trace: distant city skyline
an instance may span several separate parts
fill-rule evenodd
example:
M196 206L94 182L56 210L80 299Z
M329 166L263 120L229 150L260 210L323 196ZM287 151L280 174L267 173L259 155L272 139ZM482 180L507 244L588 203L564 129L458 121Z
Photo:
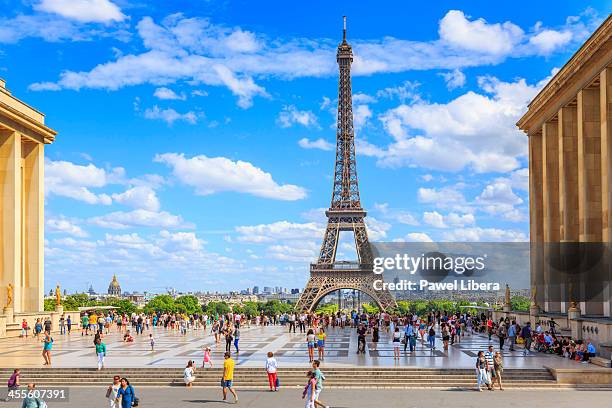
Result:
M528 241L527 137L514 126L529 102L608 14L610 1L574 2L518 2L502 4L480 1L422 4L393 1L379 4L312 2L287 6L285 2L159 2L146 6L130 0L71 1L39 0L24 2L0 2L0 75L13 95L46 114L46 124L59 131L56 141L46 149L45 294L58 283L69 292L106 288L114 273L125 291L201 290L222 292L256 286L302 288L307 279L310 262L316 260L325 225L324 209L330 204L334 157L337 78L335 49L342 36L342 15L348 15L348 37L354 50L353 95L359 181L371 241ZM338 258L352 259L352 246L341 236Z

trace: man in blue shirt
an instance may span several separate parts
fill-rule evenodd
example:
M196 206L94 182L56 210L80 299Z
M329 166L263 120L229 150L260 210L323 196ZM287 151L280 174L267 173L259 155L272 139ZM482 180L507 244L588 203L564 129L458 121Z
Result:
M517 331L516 322L512 320L512 323L508 329L508 337L510 342L509 351L514 351L514 347L516 340Z
M410 346L410 352L413 352L413 349L411 339L414 333L414 329L411 323L412 322L407 322L405 329L404 347L404 351L405 353L408 346L409 344Z
M521 332L521 336L524 340L524 348L523 355L525 355L529 354L532 341L532 335L531 326L530 322L527 322L525 326L523 328Z

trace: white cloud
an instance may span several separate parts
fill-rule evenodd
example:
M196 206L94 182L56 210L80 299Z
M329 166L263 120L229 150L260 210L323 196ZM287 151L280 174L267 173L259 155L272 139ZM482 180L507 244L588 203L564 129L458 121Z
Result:
M432 238L427 234L425 233L409 233L405 236L404 240L408 242L433 242Z
M470 208L462 192L458 188L457 186L447 186L439 188L424 188L422 187L417 190L417 198L420 203L431 204L438 208L447 209L451 209L462 212L470 212Z
M178 94L176 92L169 88L165 87L161 87L154 90L154 96L162 100L186 100L186 96L184 93Z
M528 191L529 189L529 168L523 168L515 171L511 173L511 184L512 188L521 189L519 190Z
M136 28L145 50L139 53L125 53L114 60L99 64L88 71L63 71L56 82L32 84L30 88L34 90L46 90L91 88L114 90L127 86L146 84L161 86L182 81L196 87L203 85L224 86L238 97L238 105L243 108L251 106L255 96L267 97L269 93L252 78L270 78L291 79L299 77L335 76L337 69L334 57L337 39L279 38L273 39L235 27L231 28L215 24L204 18L190 18L174 13L157 23L150 17L145 17L138 22ZM389 37L372 40L352 40L355 58L352 72L356 75L436 69L451 70L499 63L509 57L519 57L541 53L547 34L529 43L530 36L513 23L488 23L481 19L470 20L461 11L451 10L439 23L439 38L428 41L414 41ZM572 43L579 43L600 19L595 16L586 14L569 20L558 32L572 31ZM43 26L39 29L16 35L7 31L3 35L11 40L39 34ZM9 21L5 22L20 31L29 30ZM534 35L550 29L539 26ZM64 33L60 38L70 38Z
M113 174L108 173L103 169L99 168L92 164L84 165L78 165L71 162L63 161L52 161L47 159L45 165L45 191L48 196L54 195L59 196L66 197L85 202L89 204L98 204L109 205L113 202L110 196L103 193L97 194L91 191L92 188L98 188L106 186Z
M448 241L473 242L524 242L528 241L528 237L523 232L511 230L506 230L494 228L484 228L477 227L473 228L464 228L444 233L444 239Z
M386 222L381 221L373 217L368 217L365 219L366 229L367 227L368 236L370 241L378 241L383 239L387 237L387 231L391 229L392 225Z
M185 113L180 113L175 110L171 108L161 109L158 105L154 105L153 108L147 108L144 112L144 117L148 119L157 119L162 120L171 126L177 121L184 121L190 124L196 124L198 119L198 115L193 111L189 111Z
M529 39L529 44L533 45L538 50L540 54L547 55L571 42L573 35L571 31L567 31L543 30Z
M446 73L440 73L439 75L443 77L446 83L448 90L453 90L457 88L460 88L464 86L466 82L466 77L464 73L457 69Z
M376 92L377 97L392 99L396 98L402 103L407 101L411 103L418 102L421 98L418 89L420 86L419 82L405 81L402 84L394 87L388 87L380 90Z
M298 141L299 146L305 149L318 149L326 151L332 151L335 147L333 144L321 138L315 140L311 140L307 138L303 138Z
M82 238L89 236L82 228L70 220L64 217L60 217L58 218L48 218L46 222L46 232L55 233L63 233L71 235Z
M501 215L504 219L517 222L526 219L527 215L515 207L523 204L523 199L514 193L512 189L512 180L507 178L498 178L486 186L478 197L477 196L475 202L479 207L479 209L492 215Z
M301 125L305 127L318 127L318 123L316 115L311 111L301 111L297 109L294 105L289 105L283 107L277 119L277 123L284 128L288 128L296 124Z
M462 11L456 10L450 10L440 22L439 31L440 38L452 46L479 53L494 55L506 55L510 53L516 45L522 41L524 34L522 29L509 21L502 23L489 24L483 19L469 20Z
M390 208L388 203L374 203L374 209L380 213L384 219L386 219L403 224L413 226L417 226L421 224L414 215L409 212L399 209Z
M239 226L235 228L239 235L238 240L244 242L259 243L274 242L284 240L295 240L322 239L324 232L324 226L313 222L305 223L294 223L286 221L279 221L269 224L263 224L251 226Z
M118 6L109 0L41 0L40 3L35 4L34 7L37 10L57 14L64 17L82 22L90 22L107 23L115 21L123 21L126 17Z
M224 157L216 157L212 158L202 155L186 158L183 154L167 153L155 156L155 161L164 163L171 167L173 175L182 183L195 188L195 194L200 195L207 195L227 191L245 193L260 197L282 200L298 200L306 197L306 189L290 184L279 184L273 180L272 175L248 162L242 161L233 161Z
M357 93L353 95L352 96L352 100L354 104L368 104L375 103L378 101L373 96L362 93Z
M138 209L128 212L118 211L103 215L90 218L88 223L100 227L114 229L126 229L132 227L150 227L173 228L178 228L185 227L184 223L181 217L164 211L159 212L142 209Z
M151 187L144 185L131 188L119 194L113 194L112 197L114 201L137 209L143 209L155 212L160 210L160 203L155 191Z
M523 78L510 83L503 82L493 77L480 77L478 83L484 94L470 91L446 103L430 103L422 101L409 105L403 104L381 115L380 119L385 129L394 139L378 158L378 165L386 167L398 167L415 165L432 169L457 172L467 167L477 172L508 172L520 167L520 160L527 157L527 141L523 133L516 128L515 123L526 109L528 101L540 90L548 78L534 85L529 85Z
M450 213L446 215L442 215L436 211L429 212L424 212L423 217L423 221L428 224L436 228L463 227L467 225L472 225L476 222L473 214L464 214Z
M353 110L354 122L354 130L357 132L365 126L370 118L374 115L373 114L368 105L363 104L359 104L354 106Z

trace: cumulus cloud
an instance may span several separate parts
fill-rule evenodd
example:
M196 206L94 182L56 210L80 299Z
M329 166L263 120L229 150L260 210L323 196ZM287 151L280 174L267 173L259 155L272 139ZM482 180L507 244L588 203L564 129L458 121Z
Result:
M277 118L277 124L284 128L288 128L294 125L294 124L299 125L306 127L318 127L318 123L316 115L311 111L305 111L299 110L293 105L289 105L283 107Z
M446 84L448 90L453 90L457 88L460 88L464 86L466 82L466 77L464 73L457 69L449 72L439 74L445 80Z
M304 223L294 223L287 221L280 221L269 224L262 224L250 226L239 226L234 229L239 235L238 240L243 242L260 243L272 242L284 240L297 240L320 239L323 237L324 229L323 225L312 222Z
M118 6L110 0L41 0L40 3L35 4L34 7L37 10L57 14L63 17L76 20L82 22L88 22L109 23L115 21L123 21L126 17Z
M318 149L328 151L334 150L335 146L331 143L321 138L315 140L311 140L307 138L303 138L298 141L299 146L305 149Z
M124 193L113 194L112 197L114 201L137 209L142 209L155 212L160 210L160 203L155 191L150 186L144 185L131 188L123 192Z
M184 154L167 153L155 156L155 161L165 164L172 168L172 173L181 183L193 187L197 195L207 195L227 191L250 194L255 196L280 200L298 200L306 197L306 190L296 185L288 184L279 184L273 180L272 175L255 166L249 162L241 161L233 161L224 157L216 157L212 158L202 155L186 158Z
M145 48L143 52L120 54L113 60L100 64L86 71L64 71L56 82L31 84L31 90L48 90L89 88L115 90L123 87L145 84L164 85L181 81L196 87L202 84L227 87L238 99L238 105L243 108L251 106L255 96L267 97L269 93L253 78L277 78L318 77L335 75L337 70L334 57L337 39L282 38L274 39L237 27L229 28L204 18L189 18L180 14L173 14L158 22L149 17L142 18L136 25L137 33ZM571 43L579 43L599 19L595 16L586 15L570 19L560 28L539 27L529 34L512 22L494 23L468 17L461 11L451 10L439 22L439 38L428 41L415 41L390 37L373 40L352 40L355 56L353 71L354 75L369 75L375 73L436 69L451 70L499 63L510 57L540 54L544 50L549 53L566 45L567 32L571 33ZM4 36L14 40L15 35L6 30ZM38 31L17 37L37 35Z
M475 224L475 218L473 214L464 214L450 213L446 215L441 214L436 211L429 212L424 212L423 217L423 222L436 228L462 227Z
M119 211L113 212L100 216L96 216L89 219L88 222L93 225L104 228L117 229L125 229L133 227L150 227L173 228L182 228L186 226L181 216L171 214L164 211L159 212L142 209L137 209L129 212Z
M144 112L144 117L148 119L159 120L166 122L168 126L172 126L176 121L184 121L190 124L196 124L199 115L192 111L189 111L184 113L180 113L175 110L171 108L162 109L157 105L155 105L151 108L147 108Z
M56 218L48 218L46 222L46 227L45 231L51 233L61 233L70 235L81 238L87 237L88 233L82 229L79 225L65 217L61 216Z
M104 187L122 170L114 169L110 174L104 169L96 167L92 162L87 165L78 165L71 162L63 161L53 161L47 159L45 163L45 191L48 196L60 196L70 198L90 204L96 204L111 205L112 199L109 195L102 193L95 193L91 189Z
M169 88L165 87L159 87L161 88L157 88L154 92L154 96L159 99L164 100L186 100L186 96L184 93L178 94L176 92Z
M495 228L487 228L476 227L472 228L463 228L452 231L446 232L443 235L444 239L448 241L477 242L524 242L528 241L528 237L523 232L512 230L507 230Z
M527 157L527 142L524 134L517 129L515 124L527 107L527 104L544 85L549 77L531 86L523 79L519 79L514 82L504 82L490 75L477 78L482 93L470 91L446 103L432 103L421 101L409 105L403 104L384 113L379 118L384 128L395 140L386 147L374 152L378 158L378 165L385 167L399 167L415 165L431 169L455 172L468 168L478 173L493 172L510 172L520 167L520 160Z

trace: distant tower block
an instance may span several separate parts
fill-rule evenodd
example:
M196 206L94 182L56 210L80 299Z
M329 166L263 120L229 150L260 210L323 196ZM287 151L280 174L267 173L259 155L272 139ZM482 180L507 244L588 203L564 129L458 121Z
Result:
M397 306L394 297L387 291L375 291L372 282L383 277L373 273L373 258L364 221L366 211L361 207L356 166L352 105L352 95L350 70L353 59L352 49L346 40L346 17L344 17L343 41L338 45L337 60L339 67L339 81L337 142L335 168L331 206L326 212L328 222L318 261L310 266L310 278L296 306L296 310L314 310L321 299L330 293L343 289L353 289L364 293L371 297L383 311ZM336 254L340 231L352 231L354 235L358 259L356 263L336 261Z

